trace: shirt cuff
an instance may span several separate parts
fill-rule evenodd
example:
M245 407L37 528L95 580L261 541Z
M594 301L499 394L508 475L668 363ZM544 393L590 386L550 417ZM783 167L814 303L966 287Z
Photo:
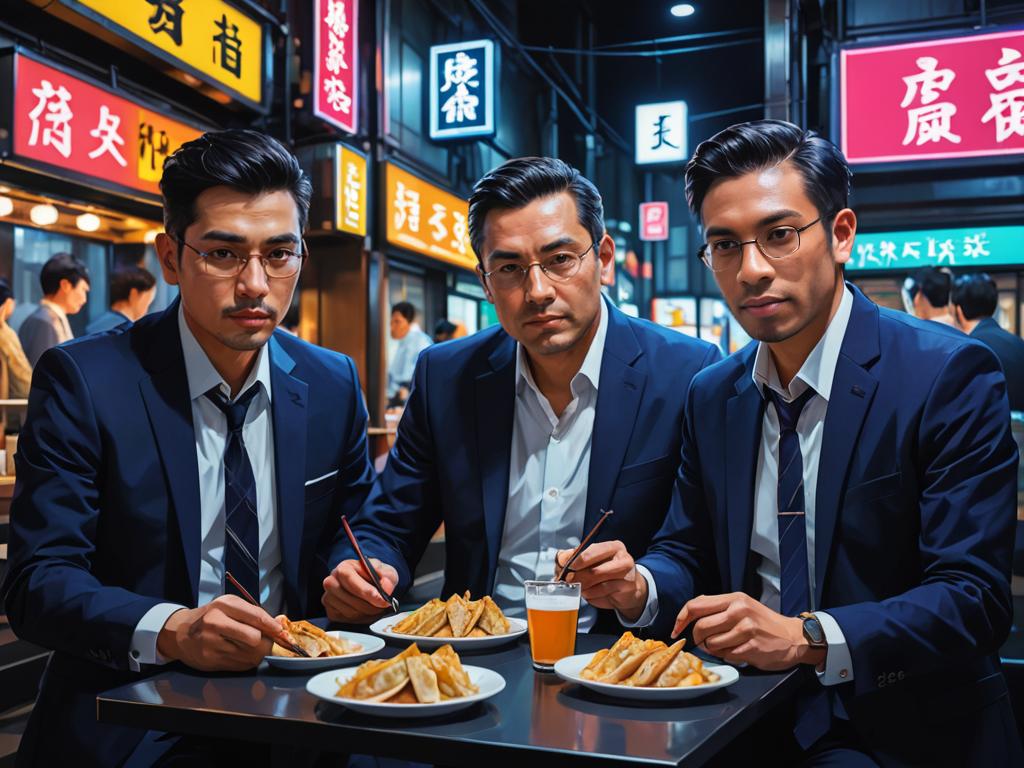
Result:
M827 655L824 671L816 671L819 682L823 685L830 686L849 682L854 679L854 673L852 665L852 658L844 634L835 619L828 614L820 611L814 614L821 625L827 645Z
M637 572L646 580L648 587L647 601L643 611L635 622L628 621L616 610L616 617L625 628L644 628L653 623L657 616L659 610L657 588L653 577L647 568L637 563L635 567Z
M132 636L129 657L129 668L136 672L141 671L142 665L147 664L163 665L170 661L160 656L157 650L157 642L159 634L170 616L177 611L185 608L185 606L171 603L162 603L154 606L144 615L137 625Z

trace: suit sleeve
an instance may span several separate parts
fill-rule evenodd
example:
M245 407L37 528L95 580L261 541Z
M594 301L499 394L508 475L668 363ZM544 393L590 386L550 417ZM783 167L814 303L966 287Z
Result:
M396 594L403 594L411 584L413 571L433 534L441 523L441 515L435 465L435 449L427 412L429 355L421 355L413 376L413 384L398 430L395 442L383 471L377 478L364 505L351 524L366 557L375 557L396 568L400 577ZM338 539L339 560L357 557L346 540Z
M53 325L33 317L28 317L24 322L22 328L24 333L23 342L24 351L27 359L33 367L39 364L42 355L49 349L57 345L59 340L57 332Z
M718 573L710 520L704 495L700 458L697 444L694 411L695 391L691 385L687 400L681 448L681 461L675 482L669 510L664 523L646 553L638 562L653 575L657 591L659 609L649 630L656 637L668 637L681 606L695 595L717 592L717 585L708 580Z
M19 637L42 646L81 657L119 669L128 669L130 641L136 625L149 609L161 601L102 583L97 574L96 534L102 518L97 479L103 459L101 437L85 381L73 359L59 347L45 353L35 371L26 421L21 433L16 457L17 481L11 508L9 568L2 592L10 624Z
M882 601L827 608L847 640L856 673L854 683L857 694L866 693L896 680L936 671L962 657L975 657L996 651L1008 634L1012 616L1009 580L1016 506L1017 449L1011 435L1005 380L995 356L980 344L964 344L951 355L934 384L924 406L917 436L920 528L918 557L923 575L920 585Z

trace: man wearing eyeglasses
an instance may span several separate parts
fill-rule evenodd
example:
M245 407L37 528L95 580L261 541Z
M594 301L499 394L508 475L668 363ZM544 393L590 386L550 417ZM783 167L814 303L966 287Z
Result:
M469 230L482 285L501 326L423 352L416 367L411 394L387 465L353 527L364 551L373 558L387 588L403 593L430 538L442 522L445 527L445 596L469 590L477 597L491 595L511 616L524 616L524 580L553 578L556 551L577 545L605 509L614 511L579 569L596 568L623 578L634 568L612 543L639 556L663 520L679 455L684 393L693 374L721 357L716 347L623 314L601 296L601 279L611 275L615 245L604 229L601 199L595 187L566 163L552 158L522 158L508 162L479 180L470 201ZM387 607L350 552L325 582L327 615L342 621L368 620ZM579 629L620 627L612 611L620 598L601 589L584 589Z
M722 764L754 762L767 751L779 765L1024 765L997 652L1012 622L1009 577L1016 503L1017 452L1010 430L1006 383L993 353L954 330L876 306L843 277L853 247L858 219L847 205L850 172L840 150L814 133L781 121L765 120L732 126L699 146L685 174L688 203L708 238L700 253L737 320L756 342L695 379L688 395L680 470L670 517L637 567L660 600L650 628L663 637L689 631L694 645L729 662L771 671L797 668L804 682L792 709L782 708L751 744L750 754L731 754ZM621 610L638 614L643 600Z
M277 141L256 132L235 130L211 133L185 144L165 162L162 180L166 234L157 235L156 247L165 280L179 287L180 298L164 312L48 351L36 366L26 424L19 441L16 491L11 514L10 568L3 588L7 614L17 635L54 651L19 752L19 762L34 765L124 765L148 765L158 758L220 755L216 762L245 762L247 745L219 746L96 723L95 694L145 675L174 660L204 672L254 669L282 633L273 616L283 612L296 619L323 614L320 599L333 539L342 514L354 514L365 498L373 478L366 445L366 414L352 360L275 331L290 303L306 253L303 238L312 187L293 156Z

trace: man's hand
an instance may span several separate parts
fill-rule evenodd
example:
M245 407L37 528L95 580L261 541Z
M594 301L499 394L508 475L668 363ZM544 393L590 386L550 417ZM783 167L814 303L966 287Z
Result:
M224 595L199 608L178 610L168 618L157 638L157 652L164 658L181 661L190 667L203 671L240 671L254 668L270 653L274 638L282 636L282 624L262 609L234 595Z
M390 604L381 597L359 560L344 560L323 580L324 592L322 602L331 621L351 623L363 623L371 621L390 608ZM398 574L395 568L371 557L369 561L376 572L386 593L392 594L398 582Z
M647 601L648 587L646 579L636 570L635 562L620 540L590 544L572 564L572 571L565 576L568 583L577 582L581 583L581 595L590 604L598 608L615 609L628 621L635 621L642 613ZM555 555L556 575L571 556L573 550L561 550Z
M811 647L803 634L802 619L784 616L768 608L745 593L732 593L721 595L696 597L685 604L678 616L672 634L674 638L688 625L693 623L693 638L695 646L702 646L710 653L730 663L745 663L762 670L775 671L787 669L803 662L817 666L824 664L827 649Z

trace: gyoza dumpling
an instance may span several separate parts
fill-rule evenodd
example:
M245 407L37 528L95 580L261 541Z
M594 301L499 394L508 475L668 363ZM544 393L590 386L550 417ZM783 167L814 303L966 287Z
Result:
M614 684L620 683L634 673L649 656L666 647L663 641L651 640L639 641L630 647L630 653L612 670L600 678L599 682Z
M647 657L632 675L622 681L623 685L640 687L651 686L669 666L682 649L685 640L681 639L672 645L656 651Z
M454 593L448 600L445 605L448 622L452 630L452 637L463 637L469 634L477 624L484 609L483 601L468 601Z
M483 605L483 610L476 625L489 635L501 635L510 633L510 623L501 610L490 596L485 596L480 601Z
M614 670L624 659L629 657L633 646L642 642L630 632L626 630L610 649L603 649L596 654L588 665L581 671L580 676L589 680L597 680Z
M376 660L361 665L351 679L340 688L337 695L341 697L365 700L383 701L397 693L409 680L406 660L409 656L421 654L416 644L413 644L392 659L382 661Z
M436 673L438 685L442 700L461 697L478 693L479 689L471 680L468 674L462 666L458 656L450 645L444 645L433 653L430 657L431 665Z
M406 665L410 680L417 699L419 703L434 703L440 701L440 692L436 673L432 668L430 657L425 654L410 656L406 659Z

